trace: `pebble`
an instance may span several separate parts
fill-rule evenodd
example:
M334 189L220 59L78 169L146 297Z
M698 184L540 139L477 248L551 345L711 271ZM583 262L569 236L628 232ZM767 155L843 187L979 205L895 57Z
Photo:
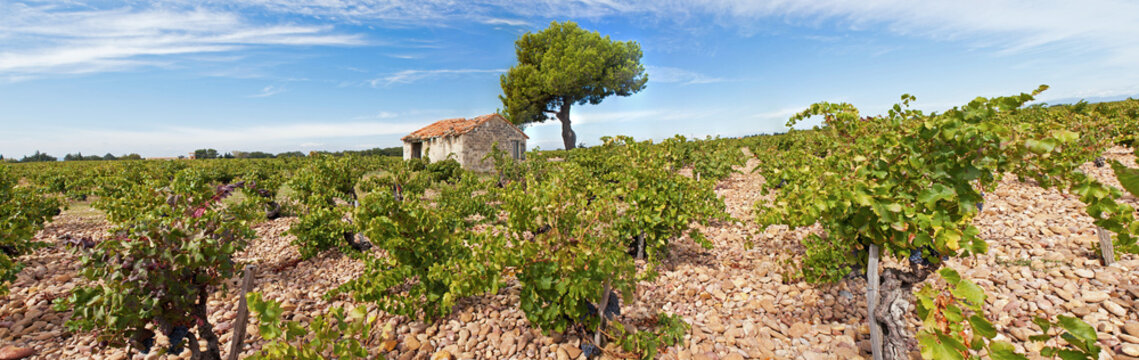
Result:
M1090 291L1085 294L1082 298L1083 301L1089 303L1097 303L1102 302L1109 299L1109 295L1105 292L1099 291Z
M386 340L388 341L384 341L381 347L382 348L384 352L390 352L395 349L398 344L398 341L394 340Z
M31 356L37 352L34 349L26 347L4 346L6 347L0 348L0 360L13 360L22 359Z
M559 348L566 352L570 359L576 359L582 354L582 350L576 346L569 344L564 344Z
M806 334L808 330L808 326L803 323L794 323L789 329L786 334L793 338L799 338Z
M441 350L432 355L430 359L433 360L452 360L455 358L451 353L446 350Z
M1121 317L1126 317L1127 313L1126 309L1125 309L1120 305L1110 300L1107 300L1103 302L1102 306L1110 312L1115 315Z
M1081 278L1090 279L1095 277L1095 273L1091 270L1087 269L1081 269L1083 268L1074 270L1074 273Z
M1121 347L1121 351L1125 354L1129 356L1135 357L1139 357L1139 345L1131 344L1126 344Z
M1129 321L1122 326L1122 328L1128 335L1139 337L1139 322L1133 321Z

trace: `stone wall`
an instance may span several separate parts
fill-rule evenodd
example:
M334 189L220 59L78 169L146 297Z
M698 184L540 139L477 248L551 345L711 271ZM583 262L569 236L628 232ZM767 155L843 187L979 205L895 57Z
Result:
M462 138L447 137L435 138L423 141L421 147L421 158L429 158L432 162L446 159L453 154L455 159L462 162L460 154L463 154ZM403 142L403 158L406 160L412 158L412 142Z
M493 161L489 159L483 160L484 157L490 153L492 147L496 142L499 149L512 155L513 142L517 141L521 152L525 152L526 140L525 136L503 120L499 119L494 119L462 136L463 150L460 162L468 170L488 172L493 170Z
M448 137L442 137L440 138L434 138L424 142L424 155L430 158L431 162L445 160L452 154L455 154L456 160L460 159L463 152L462 138Z
M407 141L403 142L403 158L404 160L408 160L412 158L412 143L410 142L405 142Z

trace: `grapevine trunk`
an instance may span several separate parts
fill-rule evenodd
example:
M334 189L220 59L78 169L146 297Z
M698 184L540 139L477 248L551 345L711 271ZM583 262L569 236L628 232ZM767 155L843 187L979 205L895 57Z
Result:
M881 326L883 337L883 359L890 360L903 360L911 358L910 354L918 349L914 335L909 328L908 320L912 317L914 307L913 286L921 282L931 274L932 270L928 267L920 267L912 271L906 271L899 269L885 269L882 273L882 282L880 288L879 303L875 310L876 323L871 326Z
M199 359L206 360L221 360L219 340L213 330L212 326L209 322L207 309L208 293L206 288L202 287L199 291L199 297L198 302L195 307L195 314L200 320L198 331L203 339L207 341L207 347L205 352L201 353ZM196 341L192 341L188 344L192 350L197 349L199 345Z

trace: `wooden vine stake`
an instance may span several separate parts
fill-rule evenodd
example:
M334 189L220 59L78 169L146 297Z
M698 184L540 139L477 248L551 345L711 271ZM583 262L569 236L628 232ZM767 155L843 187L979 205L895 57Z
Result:
M882 338L881 329L876 320L875 315L876 307L879 299L879 247L872 243L869 248L869 260L867 266L867 293L866 297L868 306L868 317L871 340L870 338L873 360L882 360Z
M1112 240L1108 231L1101 227L1097 226L1096 229L1100 244L1102 258L1105 266L1111 265L1115 260Z
M247 294L252 290L253 282L254 265L246 265L242 283L238 309L233 330L233 335L231 338L231 346L226 360L237 360L241 352L245 337L246 329L248 318Z
M609 300L609 295L611 288L609 281L605 281L603 287L602 298L599 304L597 311L600 316L600 321L594 335L594 345L599 349L603 348L601 341L602 339L601 335L604 329L607 318L607 315L604 310L607 309Z

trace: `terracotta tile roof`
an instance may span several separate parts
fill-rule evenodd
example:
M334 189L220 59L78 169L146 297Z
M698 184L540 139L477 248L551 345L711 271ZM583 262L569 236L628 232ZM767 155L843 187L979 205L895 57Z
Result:
M500 115L496 113L476 117L471 119L457 118L440 120L405 136L400 140L406 141L411 140L423 140L438 137L457 136L465 134L475 129L481 125L491 120L496 118L500 119L512 127L528 139L529 138L523 131L512 124Z

